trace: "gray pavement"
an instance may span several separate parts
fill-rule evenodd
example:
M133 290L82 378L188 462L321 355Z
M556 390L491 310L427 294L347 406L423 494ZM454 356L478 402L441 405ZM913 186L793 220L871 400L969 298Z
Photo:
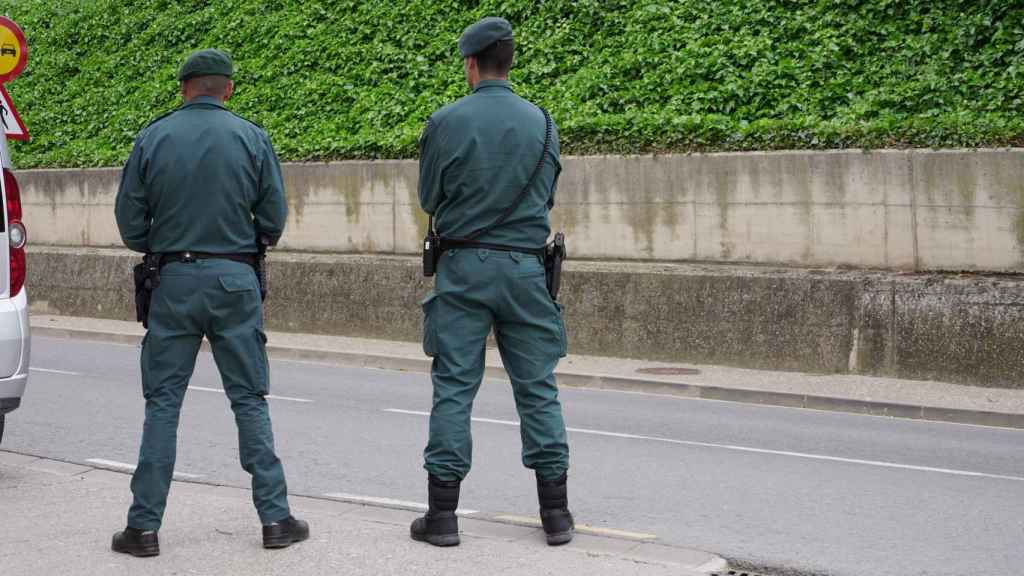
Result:
M686 397L950 422L1024 428L1024 390L978 387L938 382L843 374L811 374L754 370L716 366L658 362L571 354L560 363L558 377L561 386L644 392ZM424 356L418 343L388 341L325 335L273 332L268 334L270 354L279 358L322 361L349 366L420 372L429 371L430 361ZM37 334L137 343L144 333L139 323L112 320L49 315L32 315L32 325ZM499 355L493 350L487 357L488 376L505 378Z
M462 521L463 541L459 548L442 550L412 541L405 535L416 512L318 499L292 497L293 512L311 523L311 540L282 551L264 551L260 546L260 535L246 490L198 483L174 483L161 540L162 553L158 558L136 559L109 551L111 533L122 523L130 476L125 474L0 451L0 495L4 511L0 529L0 566L4 575L203 574L242 575L275 574L582 574L605 575L638 574L695 576L722 566L721 560L709 554L640 541L581 535L570 545L556 549L548 548L539 529L468 518Z
M613 534L675 547L696 548L754 564L836 575L922 574L953 575L1006 571L1024 561L1024 456L1019 449L1024 431L600 390L566 388L562 392L573 455L569 495L578 519L599 534ZM278 446L293 493L320 497L343 494L352 499L404 506L425 500L425 474L420 467L430 401L430 381L423 374L277 359L272 360L272 407ZM4 448L88 465L98 461L135 463L142 413L136 345L38 337L33 338L33 373L23 407L9 417ZM482 387L474 411L475 464L464 486L462 506L486 518L536 518L536 504L531 475L519 465L519 438L511 395L504 382L490 378ZM210 356L201 354L180 428L178 471L200 481L244 487L249 480L238 467L234 426ZM121 522L129 500L126 490L113 517Z

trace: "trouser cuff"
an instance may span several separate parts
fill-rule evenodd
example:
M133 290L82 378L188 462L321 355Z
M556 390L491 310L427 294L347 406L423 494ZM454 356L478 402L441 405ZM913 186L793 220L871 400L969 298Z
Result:
M158 531L161 527L161 522L157 521L142 521L129 517L126 523L126 527L135 529L141 531Z
M439 468L425 464L424 468L428 473L428 478L435 478L440 481L449 482L461 482L464 478L465 474L459 474L447 468Z
M556 469L549 469L543 470L539 469L535 470L535 475L538 482L559 482L564 483L567 476L567 470L564 468L560 468Z
M273 523L282 521L291 516L290 509L289 507L285 507L283 511L279 509L273 512L266 513L258 512L262 525L268 525Z

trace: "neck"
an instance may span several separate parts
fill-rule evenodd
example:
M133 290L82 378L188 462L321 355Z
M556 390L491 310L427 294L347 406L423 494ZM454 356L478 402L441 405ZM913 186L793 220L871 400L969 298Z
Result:
M478 79L476 83L473 87L476 88L481 82L491 80L508 81L508 75L503 76L497 75L481 75Z

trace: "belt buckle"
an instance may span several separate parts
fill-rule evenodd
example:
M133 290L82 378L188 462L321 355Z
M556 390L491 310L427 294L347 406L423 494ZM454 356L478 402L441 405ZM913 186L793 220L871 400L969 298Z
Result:
M180 261L184 263L193 263L197 260L189 250L183 253Z

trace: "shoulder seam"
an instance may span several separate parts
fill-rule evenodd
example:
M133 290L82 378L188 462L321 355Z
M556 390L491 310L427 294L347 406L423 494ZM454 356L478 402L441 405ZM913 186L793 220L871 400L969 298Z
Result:
M148 128L158 122L172 115L181 109L177 108L166 112L158 116L150 121L143 129Z
M264 127L258 123L235 112L226 108L223 109L225 110L238 118L243 120L261 130L265 131Z

